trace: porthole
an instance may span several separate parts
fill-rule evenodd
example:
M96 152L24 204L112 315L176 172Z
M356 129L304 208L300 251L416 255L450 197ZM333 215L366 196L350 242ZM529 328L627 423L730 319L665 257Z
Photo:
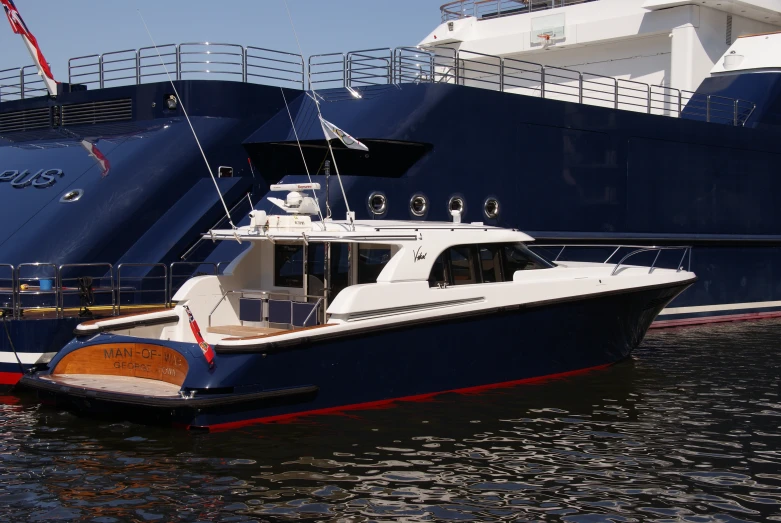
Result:
M485 201L484 206L484 213L487 218L491 219L495 219L499 214L500 206L498 200L494 198L490 198Z
M427 200L425 196L417 194L411 198L410 203L410 211L414 216L421 217L425 215L427 210Z
M59 201L62 203L68 203L78 201L82 196L84 192L82 189L76 189L69 191L62 196Z
M387 210L387 200L385 195L378 192L374 192L369 196L368 203L369 211L374 215L383 215Z
M465 211L465 202L463 198L456 196L450 198L448 205L448 211L458 211L462 216Z

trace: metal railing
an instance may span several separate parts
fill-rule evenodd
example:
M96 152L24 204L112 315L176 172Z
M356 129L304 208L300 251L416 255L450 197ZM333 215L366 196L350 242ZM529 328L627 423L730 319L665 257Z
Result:
M212 317L229 295L238 295L240 299L246 296L259 296L258 300L262 301L261 310L261 323L279 323L270 321L271 303L279 303L288 304L290 308L290 328L294 330L298 327L306 327L313 314L317 313L316 318L317 323L326 323L325 312L322 307L325 302L324 296L312 295L299 295L277 291L270 291L250 289L225 290L209 313L207 321L207 327L212 327ZM295 305L311 305L312 308L300 326L295 325ZM276 299L272 296L282 297L282 299ZM316 300L313 305L309 300ZM239 320L242 325L245 320Z
M651 114L698 120L737 126L744 126L757 107L753 102L681 90L665 86L659 86L592 73L462 50L457 53L455 80L458 84L526 95Z
M82 291L80 287L85 277L92 280L91 290L92 296L109 295L110 299L112 314L116 314L116 294L115 290L113 265L109 263L81 263L79 264L62 264L57 269L57 277L55 290L59 291L58 296L58 311L60 316L64 315L67 296L75 296L82 297ZM108 286L102 284L107 278L109 282ZM71 286L71 282L75 283L75 287Z
M475 17L479 19L489 19L550 9L591 2L596 0L458 0L444 4L440 7L442 23L469 17Z
M125 281L129 280L138 282L137 286L124 289L126 294L130 293L142 297L151 293L158 294L162 292L163 296L162 302L167 307L169 303L168 296L168 269L166 265L162 263L122 263L117 266L116 271L117 276L116 307L117 313L120 313L122 304L121 296L123 291L122 282L122 268L135 268L150 269L151 272L157 269L162 269L162 276L149 276L148 274L136 275L128 275L126 270ZM157 281L162 280L162 284L157 288L143 288L143 282L150 280ZM160 300L153 300L147 303L142 302L140 303L136 300L133 304L159 304Z
M236 44L207 42L189 42L180 44L166 44L158 46L71 58L68 62L68 82L86 85L93 85L102 88L112 85L136 84L167 79L168 75L177 80L198 78L223 79L245 82L253 82L305 89L305 64L302 56L292 53Z
M618 274L620 268L624 265L627 260L639 254L647 252L656 252L656 255L649 267L649 274L653 272L659 259L660 255L663 251L682 251L682 255L675 267L676 272L680 272L684 270L684 262L688 261L686 270L691 272L691 258L692 246L650 246L636 245L604 244L528 244L529 249L559 249L552 261L557 262L560 260L566 249L613 249L609 256L599 263L607 265L617 256L622 249L634 249L625 255L615 264L610 276ZM568 259L568 261L582 261L580 260Z
M464 50L445 48L427 49L416 47L383 48L313 55L305 62L301 55L255 47L221 43L182 43L120 51L74 58L68 61L69 82L103 87L128 83L138 84L166 79L161 58L173 79L206 78L262 83L304 89L309 78L309 88L365 88L380 85L411 83L448 83L611 108L739 126L744 126L755 110L757 105L748 101L698 93L587 72ZM33 88L25 78L35 74L32 67L0 71L0 98L11 96L24 97L25 93L46 93L40 78ZM528 7L554 5L550 2L513 2ZM481 7L488 2L456 2ZM7 77L2 76L9 71L14 74Z
M132 305L172 306L170 300L181 285L176 285L177 281L185 280L194 276L199 266L211 267L211 274L220 275L229 262L190 262L178 261L167 265L160 263L123 263L115 267L110 263L82 263L57 265L53 263L23 263L16 266L9 264L0 264L0 311L14 318L21 318L26 310L41 309L52 312L55 317L64 317L66 311L78 309L83 306L110 307L112 316L119 314L122 306L122 297L132 295ZM88 287L94 301L89 304L82 303L83 287ZM161 298L145 300L146 296L156 294ZM192 267L191 271L181 271L182 267ZM74 304L74 297L79 297L80 303ZM104 297L101 304L97 302L99 297Z
M24 99L28 97L42 96L49 93L44 82L38 74L36 66L29 65L23 67L0 70L0 102L12 100Z

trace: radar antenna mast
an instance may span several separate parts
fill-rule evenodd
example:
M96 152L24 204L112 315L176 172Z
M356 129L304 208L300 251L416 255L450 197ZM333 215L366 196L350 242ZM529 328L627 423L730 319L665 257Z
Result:
M319 101L311 80L311 71L307 71L309 83L309 88L312 94L310 96L315 103L318 115L329 152L334 165L338 182L341 190L347 213L347 218L354 231L354 221L355 213L351 212L349 204L341 178L339 170L330 141L333 138L339 138L344 142L343 135L359 145L361 149L368 150L365 146L328 122L323 118ZM292 18L288 5L287 0L283 0L300 54L303 58L303 53Z

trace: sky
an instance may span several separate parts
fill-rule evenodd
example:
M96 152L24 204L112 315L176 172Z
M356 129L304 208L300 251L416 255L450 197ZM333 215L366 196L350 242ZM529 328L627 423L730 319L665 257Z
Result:
M14 0L17 8L30 30L35 36L57 80L66 81L68 58L151 46L151 41L138 14L142 14L157 45L202 41L240 44L298 53L296 41L282 0ZM415 45L432 31L440 22L439 6L447 0L287 0L304 56L315 54L377 48ZM19 34L14 34L3 16L0 20L0 70L33 64Z

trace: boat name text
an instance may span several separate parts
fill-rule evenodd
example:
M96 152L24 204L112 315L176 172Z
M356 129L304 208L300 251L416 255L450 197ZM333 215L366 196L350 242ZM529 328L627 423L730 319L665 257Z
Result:
M58 178L62 178L64 175L63 169L41 169L36 172L26 169L21 171L17 170L8 170L0 171L0 182L10 182L11 186L15 188L24 188L30 186L37 188L45 188L55 184Z

